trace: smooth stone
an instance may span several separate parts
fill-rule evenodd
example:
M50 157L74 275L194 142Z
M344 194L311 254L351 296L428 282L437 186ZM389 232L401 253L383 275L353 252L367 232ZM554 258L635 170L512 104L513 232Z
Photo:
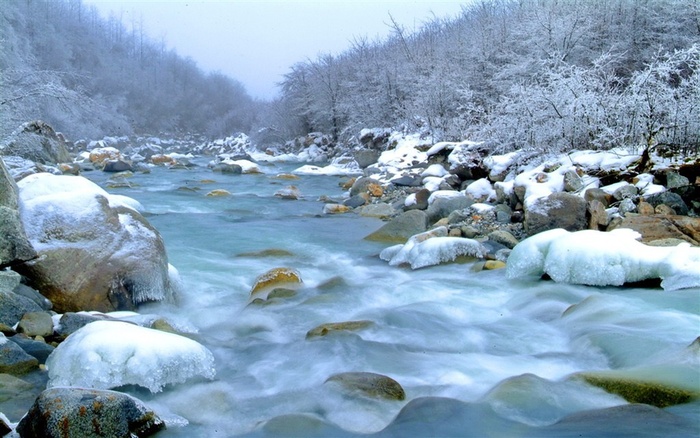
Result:
M397 212L392 205L380 202L380 203L369 204L362 207L359 211L360 216L367 217L371 217L383 219L388 219L394 216Z
M641 403L662 408L679 404L683 404L700 399L700 389L692 390L650 380L643 380L638 378L626 377L618 373L613 373L607 374L603 372L598 373L594 372L583 372L575 375L574 379L581 379L591 385L601 388L607 392L621 396L630 403Z
M255 295L260 295L265 293L269 293L272 289L283 286L287 287L292 286L297 286L303 283L299 272L295 269L284 267L277 267L279 268L274 268L257 277L250 293L251 297Z
M646 196L646 201L656 208L659 204L664 204L670 207L674 210L676 214L683 216L687 215L689 211L688 207L683 200L680 195L667 191L647 197Z
M210 197L218 197L231 196L230 192L224 189L214 189L206 194L205 196Z
M657 240L671 238L683 240L697 246L700 245L700 218L696 218L687 216L669 215L636 215L630 214L609 227L609 231L616 228L629 228L640 233L642 237L641 241L644 243Z
M512 249L519 243L518 239L514 237L511 233L505 230L497 230L488 234L488 239L498 243L510 249Z
M502 261L498 260L489 260L484 263L483 269L486 270L496 270L501 269L506 267L506 263Z
M365 239L375 241L403 243L407 241L411 236L424 232L427 228L427 213L421 210L409 210L398 215L374 232L365 237Z
M340 204L331 204L329 203L324 205L323 209L323 213L326 214L340 214L347 213L353 210L352 209L352 208L348 206Z
M44 310L39 305L29 298L10 292L0 290L0 322L9 326L13 326L18 323L21 318L25 313Z
M53 335L53 322L51 314L44 312L27 312L22 317L18 324L17 331L19 333L23 333L30 337L39 336L45 337Z
M551 194L547 197L536 200L531 207L526 209L525 214L525 229L528 235L531 236L540 232L557 228L561 228L571 231L578 231L588 228L588 222L586 218L586 201L578 196L563 192Z
M38 360L40 364L45 364L46 360L54 349L54 347L44 342L32 339L23 334L18 334L7 339L9 341L14 342L28 354Z
M449 217L450 213L457 210L463 210L474 204L474 200L470 197L462 195L463 196L445 197L439 197L433 200L433 202L427 208L428 219L429 223L434 223L440 219Z
M384 375L366 372L348 372L333 375L326 380L326 383L331 382L336 382L346 389L352 391L358 391L368 396L378 398L401 401L405 399L405 392L401 385L393 379Z
M322 324L308 331L306 335L306 339L325 336L331 333L342 331L356 331L365 329L374 325L373 321L365 320L358 321L351 321L336 323L330 323Z
M84 312L67 312L62 315L56 328L56 334L64 338L90 323L98 321L113 319L105 315L97 314L91 314Z
M20 375L25 374L37 367L39 363L37 359L27 353L17 344L8 340L4 335L0 335L0 373L5 373L15 375Z

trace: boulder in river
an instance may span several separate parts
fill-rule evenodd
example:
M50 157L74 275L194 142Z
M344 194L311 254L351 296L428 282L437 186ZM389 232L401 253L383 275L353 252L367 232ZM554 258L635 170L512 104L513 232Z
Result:
M568 231L575 231L587 229L589 225L586 218L586 201L581 197L571 194L563 192L559 192L536 200L526 207L525 214L525 229L527 234L531 236L540 232L558 228L564 229Z
M666 215L627 215L627 216L611 225L610 229L625 228L631 229L640 233L642 237L641 241L645 243L671 238L683 240L697 246L700 245L700 219L688 216Z
M52 438L75 437L147 437L165 429L165 423L139 400L126 394L113 391L78 388L52 388L41 393L27 414L18 424L17 431L22 437L41 437Z
M322 337L332 333L335 333L345 331L358 331L373 326L374 322L367 320L361 320L359 321L349 321L337 323L328 323L322 324L308 331L305 337L308 339L316 337Z
M406 398L405 392L401 385L395 380L387 376L379 374L367 372L346 372L333 375L326 380L326 383L333 382L340 384L345 389L351 391L357 391L367 396L400 401Z
M295 269L284 267L277 267L279 268L274 268L257 277L251 291L251 297L260 297L268 293L274 289L282 287L299 286L302 282L300 273Z
M409 210L397 216L377 230L364 238L367 240L402 243L406 241L412 236L424 232L427 228L428 216L423 210Z
M132 309L142 302L166 300L173 298L174 288L170 281L169 268L163 240L155 228L131 206L135 201L125 197L110 195L98 186L84 178L75 176L58 176L44 173L29 176L20 181L21 216L30 241L41 257L18 266L16 270L26 277L30 285L52 301L57 312L88 310L106 311Z
M18 156L37 163L48 164L55 164L72 161L63 141L61 139L50 125L40 120L25 123L12 133L0 146L0 155L9 156Z
M14 264L30 260L36 257L36 254L26 235L25 231L20 219L18 193L18 187L9 173L2 159L0 157L0 267Z

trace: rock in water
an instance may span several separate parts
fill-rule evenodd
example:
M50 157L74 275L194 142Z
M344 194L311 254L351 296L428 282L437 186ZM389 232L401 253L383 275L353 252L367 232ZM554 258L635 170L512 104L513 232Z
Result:
M423 210L409 210L396 217L376 231L365 237L367 240L402 243L407 241L412 236L423 232L427 229L428 216Z
M23 437L44 437L48 438L79 437L148 437L166 428L165 424L153 411L148 409L141 401L123 393L101 390L77 388L52 388L41 393L27 414L17 426L17 432Z
M32 247L26 235L24 228L20 219L18 193L18 188L4 164L3 160L0 157L0 268L4 266L11 265L19 262L31 260L36 257L36 253Z
M325 336L331 333L345 331L358 331L373 326L374 322L367 320L361 320L359 321L349 321L337 323L330 323L322 324L308 331L306 335L306 339Z
M122 197L112 196L95 184L84 178L75 176L59 176L43 173L28 176L19 182L21 217L30 241L41 257L17 267L17 270L28 278L30 284L53 302L55 310L59 313L84 310L110 311L136 308L139 303L170 299L174 293L169 276L169 268L163 240L155 228Z
M275 288L284 287L297 286L301 284L302 280L299 272L292 268L281 267L272 269L257 277L254 285L251 291L251 297L259 297L265 299L262 295L265 295Z
M326 382L335 382L347 389L353 391L359 391L368 396L400 401L405 399L405 392L399 383L390 377L379 374L364 372L347 372L333 375L326 380Z

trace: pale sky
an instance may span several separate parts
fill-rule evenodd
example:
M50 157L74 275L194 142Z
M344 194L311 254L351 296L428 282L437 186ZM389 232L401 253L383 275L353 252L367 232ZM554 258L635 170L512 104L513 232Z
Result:
M328 53L337 54L349 47L354 37L383 38L391 34L389 14L407 30L417 29L434 16L446 18L459 16L461 5L470 0L414 1L388 0L374 1L326 0L322 1L276 0L253 1L228 0L84 0L84 4L95 5L105 19L112 13L121 19L129 30L134 19L138 23L141 18L148 35L155 41L165 38L168 48L174 48L180 56L191 57L203 71L219 71L240 81L251 96L263 99L273 98L278 92L276 85L293 64Z

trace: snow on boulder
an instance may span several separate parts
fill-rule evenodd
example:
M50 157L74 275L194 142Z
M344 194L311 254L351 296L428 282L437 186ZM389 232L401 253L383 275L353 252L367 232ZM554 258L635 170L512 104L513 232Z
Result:
M139 303L169 299L174 294L169 275L167 257L161 236L136 209L139 204L125 197L110 195L91 181L77 176L60 176L42 173L26 177L19 182L20 215L28 237L40 258L17 268L29 280L30 284L53 302L55 310L59 312L88 310L107 311L135 308Z
M74 386L102 389L108 389L126 385L138 385L146 388L153 392L160 392L165 385L184 382L193 377L200 376L210 379L215 375L213 354L198 342L185 337L118 321L96 321L85 326L72 334L51 353L46 362L49 379L47 387Z
M459 256L466 256L482 258L486 256L487 250L481 243L475 240L457 237L447 237L448 230L445 226L412 236L404 245L394 245L383 250L380 254L381 259L389 262L390 266L398 266L404 264L408 264L414 269L435 265L456 260Z
M549 275L554 281L559 282L597 286L618 286L629 283L658 278L662 280L661 286L667 290L700 287L700 248L694 247L684 244L674 247L662 247L648 246L638 241L640 234L632 230L621 228L608 232L603 232L592 230L569 232L562 229L556 229L540 233L521 242L513 250L508 259L507 277L512 279L529 276Z
M419 134L407 135L397 134L392 135L389 139L389 144L395 144L395 148L383 151L376 163L369 167L377 167L381 169L390 170L395 174L397 170L410 168L420 163L427 161L428 155L420 150L429 146L425 139L421 139Z
M262 173L259 166L257 164L245 159L235 160L226 159L221 163L228 165L235 165L240 166L241 170L243 174L257 174Z

